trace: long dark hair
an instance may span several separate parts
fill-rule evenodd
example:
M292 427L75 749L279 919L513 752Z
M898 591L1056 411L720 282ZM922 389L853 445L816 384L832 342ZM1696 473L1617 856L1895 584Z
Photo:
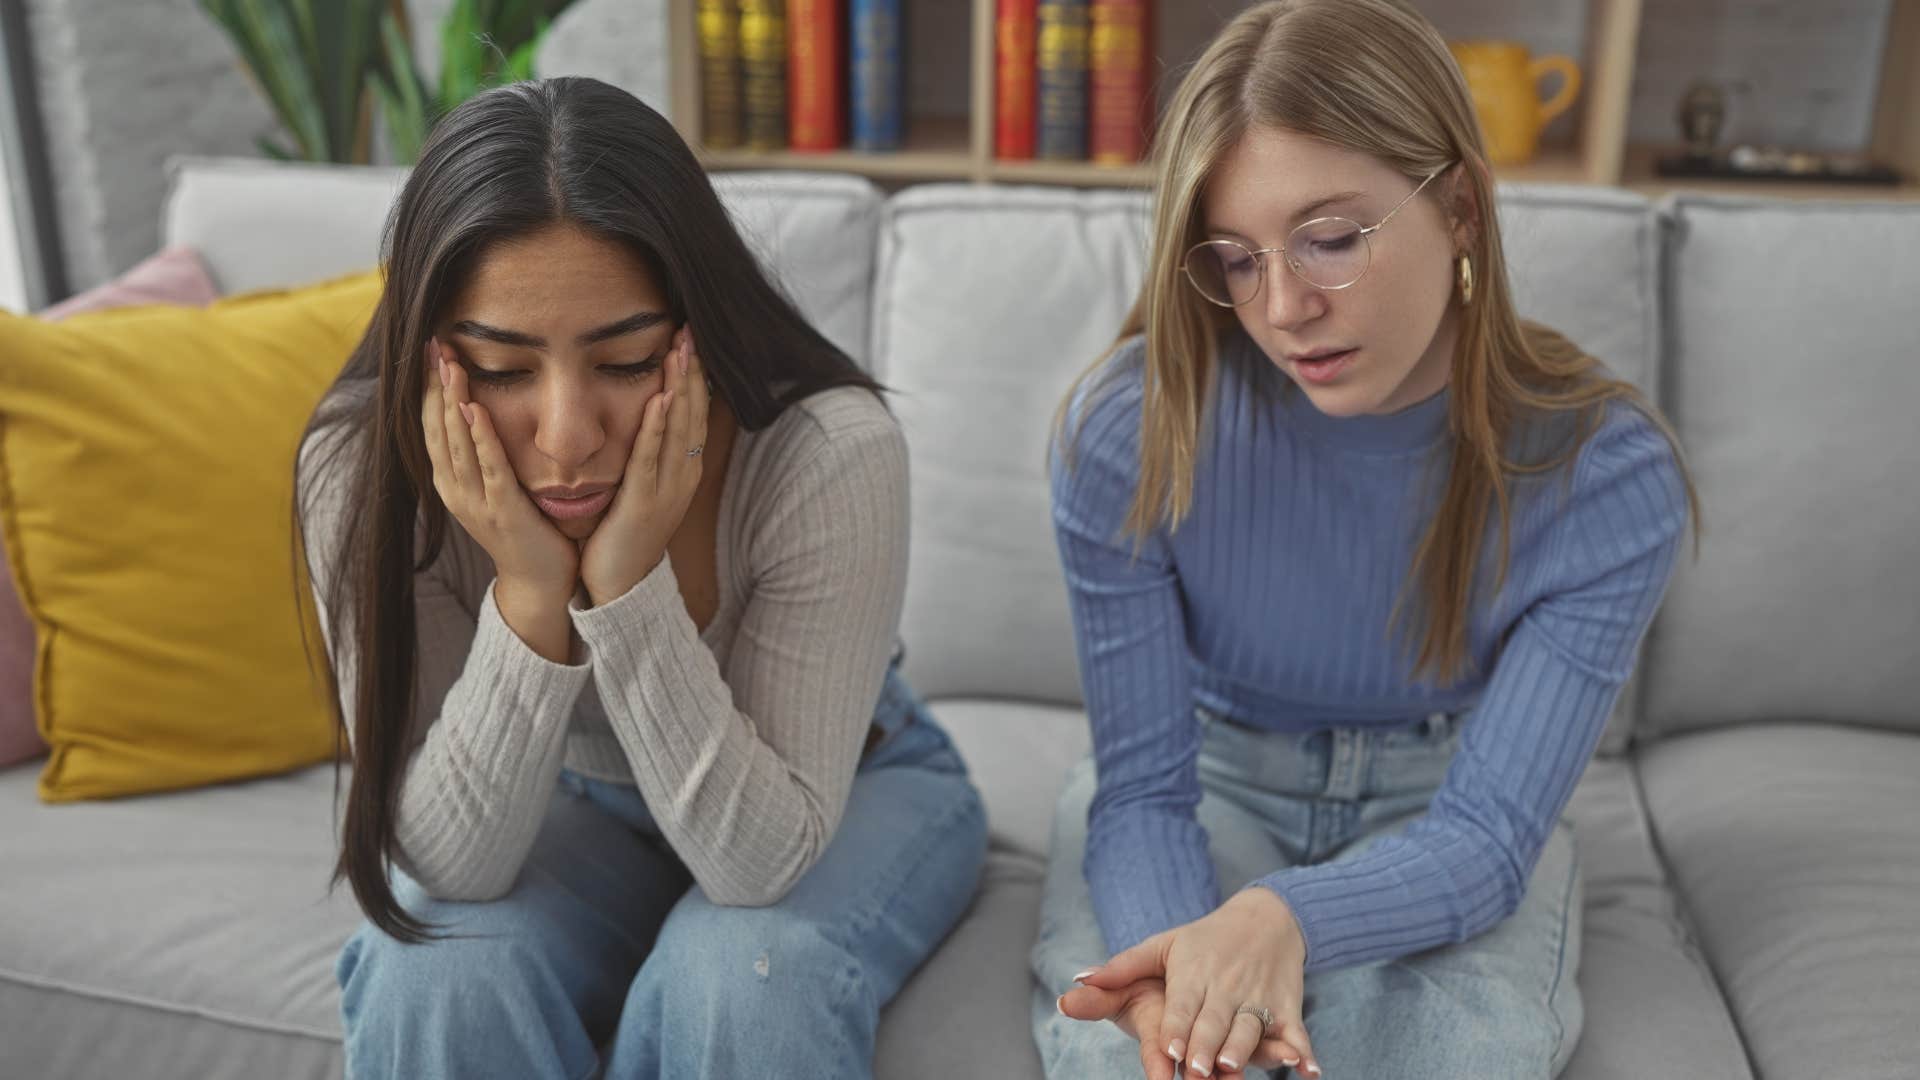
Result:
M300 490L301 473L341 485L342 528L309 550L332 567L324 592L333 652L355 672L351 750L353 767L334 884L346 878L369 921L397 940L428 941L433 928L399 907L387 877L397 849L396 814L415 711L414 574L433 563L446 539L449 517L433 486L421 422L425 344L441 310L488 247L563 222L624 245L641 257L663 288L672 319L692 325L715 392L747 431L764 429L789 404L831 386L881 387L808 323L759 267L689 148L661 115L624 91L588 78L553 78L490 89L458 107L436 124L388 219L383 244L384 288L367 333L307 425L301 445L328 431L295 472L297 537L314 492Z

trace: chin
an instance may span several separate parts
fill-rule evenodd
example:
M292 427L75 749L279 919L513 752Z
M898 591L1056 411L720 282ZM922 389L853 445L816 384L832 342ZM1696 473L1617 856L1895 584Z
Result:
M588 539L604 516L604 512L588 518L578 518L565 520L549 519L562 535L572 540L579 541Z
M1370 414L1378 409L1384 397L1363 380L1343 381L1333 385L1312 384L1297 378L1292 378L1295 388L1305 395L1320 413L1334 418L1350 418Z

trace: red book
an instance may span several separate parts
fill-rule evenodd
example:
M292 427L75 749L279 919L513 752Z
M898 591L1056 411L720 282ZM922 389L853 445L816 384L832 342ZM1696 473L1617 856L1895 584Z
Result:
M1099 164L1128 164L1142 159L1150 120L1148 75L1150 26L1149 0L1092 0L1090 11L1089 76L1089 158Z
M845 68L843 50L844 32L840 0L787 0L787 17L790 148L797 150L831 150L840 147L844 140L842 79Z
M1036 24L1037 0L997 0L996 27L996 81L995 85L996 157L1003 159L1032 159L1035 154L1036 95Z

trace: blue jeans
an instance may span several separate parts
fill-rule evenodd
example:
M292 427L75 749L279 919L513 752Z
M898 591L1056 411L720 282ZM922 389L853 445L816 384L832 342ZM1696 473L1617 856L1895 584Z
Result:
M1328 1080L1361 1080L1421 1076L1545 1080L1559 1073L1573 1053L1584 1019L1576 978L1581 932L1581 886L1570 829L1564 822L1554 829L1517 911L1495 928L1470 940L1389 961L1316 972L1305 977L1303 1022ZM1263 733L1200 711L1205 734L1198 766L1204 793L1197 812L1225 895L1279 868L1351 858L1381 836L1394 834L1424 811L1444 777L1458 743L1460 718L1439 713L1411 728L1381 733L1342 728L1297 735ZM1075 768L1057 806L1039 935L1030 957L1036 980L1032 1027L1051 1079L1141 1076L1138 1044L1112 1023L1086 1023L1059 1016L1054 999L1071 987L1071 976L1108 958L1082 869L1094 772L1090 759Z
M359 1078L633 1078L723 1076L871 1076L878 1012L962 915L975 891L986 848L985 809L948 737L891 672L875 713L886 737L862 759L842 821L821 858L780 902L763 908L722 907L708 901L663 839L636 788L562 773L541 831L513 891L496 901L472 903L433 900L405 875L395 874L395 891L404 909L463 937L409 947L364 923L338 957L348 1076Z

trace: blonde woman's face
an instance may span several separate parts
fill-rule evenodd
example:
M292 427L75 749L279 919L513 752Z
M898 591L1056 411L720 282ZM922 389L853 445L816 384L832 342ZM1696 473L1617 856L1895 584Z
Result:
M1266 254L1259 293L1233 310L1249 336L1275 365L1296 382L1320 411L1336 417L1391 413L1420 402L1446 386L1457 328L1454 255L1457 248L1437 194L1446 190L1450 176L1444 172L1367 239L1372 257L1363 275L1348 288L1318 289L1287 268L1285 255ZM1204 239L1234 240L1252 251L1282 247L1300 223L1337 215L1371 228L1388 215L1418 184L1376 158L1278 128L1253 128L1229 151L1214 172L1202 196Z

